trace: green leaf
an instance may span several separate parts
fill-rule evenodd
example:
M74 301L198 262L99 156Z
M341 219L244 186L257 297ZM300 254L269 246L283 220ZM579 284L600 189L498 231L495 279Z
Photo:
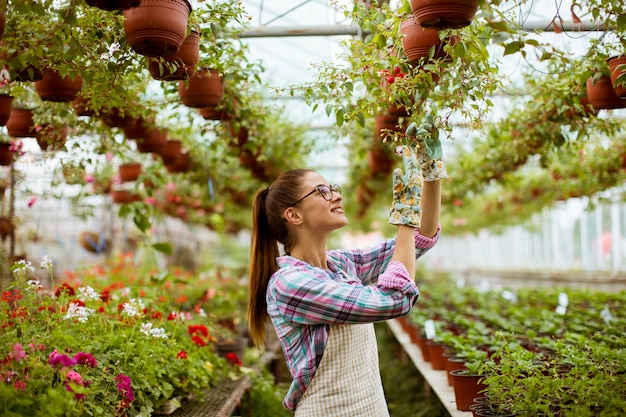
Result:
M508 55L513 54L519 51L523 45L521 42L517 41L507 44L505 47L504 56Z
M162 253L166 254L171 255L173 251L171 246L169 243L165 242L158 242L151 245L156 250Z

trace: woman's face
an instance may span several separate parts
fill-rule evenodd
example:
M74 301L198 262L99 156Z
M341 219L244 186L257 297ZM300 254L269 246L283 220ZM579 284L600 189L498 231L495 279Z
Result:
M297 198L300 199L310 193L312 193L304 198L293 206L297 210L301 213L303 219L305 224L313 227L334 230L342 227L346 225L348 221L343 210L342 203L343 197L339 192L333 191L331 197L329 191L326 196L331 200L326 200L320 191L315 190L317 186L328 189L332 186L323 176L315 172L310 172L303 177L300 189L300 193Z

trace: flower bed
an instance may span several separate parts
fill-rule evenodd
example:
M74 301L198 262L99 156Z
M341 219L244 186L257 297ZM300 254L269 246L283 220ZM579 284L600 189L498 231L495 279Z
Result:
M49 272L52 291L46 291L35 276L37 271L28 262L20 261L13 266L14 285L2 294L0 305L0 322L2 330L0 345L0 413L4 416L48 416L121 415L148 416L172 398L198 397L222 378L239 378L245 370L240 358L231 354L227 359L218 356L214 349L214 320L193 300L199 300L204 289L193 276L175 271L160 275L153 271L142 271L128 258L123 257L107 267L93 267L68 276L61 285L55 287L52 264L45 258L40 267Z
M516 416L603 416L624 415L626 410L626 336L623 331L626 326L626 291L609 293L584 289L544 288L525 288L517 290L484 290L456 287L448 280L440 280L441 284L426 283L419 286L423 294L411 314L412 332L422 334L430 327L430 338L444 345L448 356L463 357L465 368L470 372L482 375L482 382L486 387L482 393L487 399L483 409L502 414L506 412Z

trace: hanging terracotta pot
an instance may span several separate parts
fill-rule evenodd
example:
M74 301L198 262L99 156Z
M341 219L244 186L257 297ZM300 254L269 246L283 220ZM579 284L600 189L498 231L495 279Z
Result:
M445 29L458 29L469 25L472 21L478 9L478 2L475 0L411 0L410 5L412 10L421 26L426 28Z
M79 93L76 98L72 103L72 106L77 116L92 116L95 114L95 110L92 109L89 104L89 100L85 98Z
M181 153L175 164L170 165L166 165L166 168L169 173L181 173L188 172L191 168L191 161L190 156L188 152L181 152Z
M4 216L0 217L0 237L3 240L14 232L15 226L12 219L9 217Z
M4 142L0 142L0 165L3 166L10 166L13 161L14 156L14 152L11 149L11 144L9 143Z
M141 139L145 138L149 136L151 132L152 126L147 120L142 117L134 118L132 125L123 128L126 139L131 140Z
M206 120L219 120L223 121L229 119L229 115L226 111L222 109L218 109L217 106L208 106L199 108L199 112L202 117Z
M41 100L45 101L60 102L69 102L74 100L82 87L82 78L79 76L67 76L63 77L57 72L51 69L45 69L43 78L39 81L35 82L35 89Z
M127 190L123 189L113 189L115 190L111 190L110 194L114 203L119 204L129 203L132 201L132 197L131 193Z
M121 109L117 107L112 108L107 110L102 113L100 118L105 125L109 127L118 127L122 128L131 127L135 122L135 118L131 115L127 109Z
M626 98L626 54L621 56L616 56L612 57L607 60L610 72L610 76L612 84L617 96L623 99Z
M139 6L142 0L85 0L85 3L90 6L99 8L106 11L123 10L133 7Z
M65 145L69 129L67 125L56 126L48 125L43 125L36 129L35 137L42 151L54 151L62 149Z
M35 137L35 127L33 119L33 113L31 109L13 107L6 125L9 136L16 137Z
M159 153L167 141L167 129L154 127L150 129L149 134L145 137L136 139L137 150L142 153Z
M176 163L181 154L182 146L182 142L179 140L168 140L163 147L159 153L162 159L164 165L172 165Z
M137 7L124 10L124 29L128 43L135 52L148 57L167 57L173 55L179 50L186 36L189 16L192 10L190 3L186 0L142 0L141 4Z
M177 52L173 55L169 57L163 58L163 62L158 58L148 58L148 69L153 79L167 81L182 80L186 80L195 74L196 68L199 61L199 34L195 31L191 31Z
M606 75L603 75L594 82L593 77L588 78L586 82L587 94L590 102L595 109L609 109L626 108L626 100L619 98L614 89L610 77Z
M142 167L141 163L137 162L128 162L120 165L118 169L119 176L121 181L124 182L136 181L139 177L142 171Z
M9 95L5 94L0 94L0 126L5 126L7 123L11 114L11 106L13 101L13 97Z
M179 81L178 88L179 95L183 104L189 107L196 108L200 108L210 106L217 106L220 102L224 94L224 87L222 79L217 70L209 69L204 69L195 73L193 77L186 81Z
M445 43L440 39L438 30L424 27L420 25L415 15L410 15L401 23L402 43L405 55L412 66L417 66L425 63L430 60L431 49L434 48L432 59L448 59L449 57L444 48ZM457 39L451 39L450 42L454 43Z

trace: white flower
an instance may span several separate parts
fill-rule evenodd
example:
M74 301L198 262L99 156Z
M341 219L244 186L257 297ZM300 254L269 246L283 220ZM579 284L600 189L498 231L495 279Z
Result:
M44 270L50 270L52 267L52 262L50 258L46 255L43 258L42 262L41 260L40 268Z
M197 312L200 317L207 317L207 315L204 309L203 308L199 308L198 307Z
M18 260L14 265L14 272L24 272L29 270L30 272L34 271L34 268L32 267L32 263L23 259Z
M35 280L31 280L27 281L27 284L29 288L35 291L39 289L43 288L43 287L38 279L33 279Z
M167 339L168 337L168 336L163 328L155 328L151 330L151 335L156 338L163 338Z
M93 288L89 286L84 286L86 287L82 287L78 288L79 294L80 292L79 299L82 301L92 300L96 300L96 301L100 300L100 296Z
M144 302L140 299L136 299L132 298L127 302L123 304L123 310L125 314L131 317L142 316L145 308Z
M76 303L70 303L68 310L64 318L66 320L76 318L79 322L84 323L86 322L89 316L95 312L95 309L87 308Z
M142 324L141 329L140 331L144 334L148 336L150 336L151 335L152 327L153 324L149 322Z

